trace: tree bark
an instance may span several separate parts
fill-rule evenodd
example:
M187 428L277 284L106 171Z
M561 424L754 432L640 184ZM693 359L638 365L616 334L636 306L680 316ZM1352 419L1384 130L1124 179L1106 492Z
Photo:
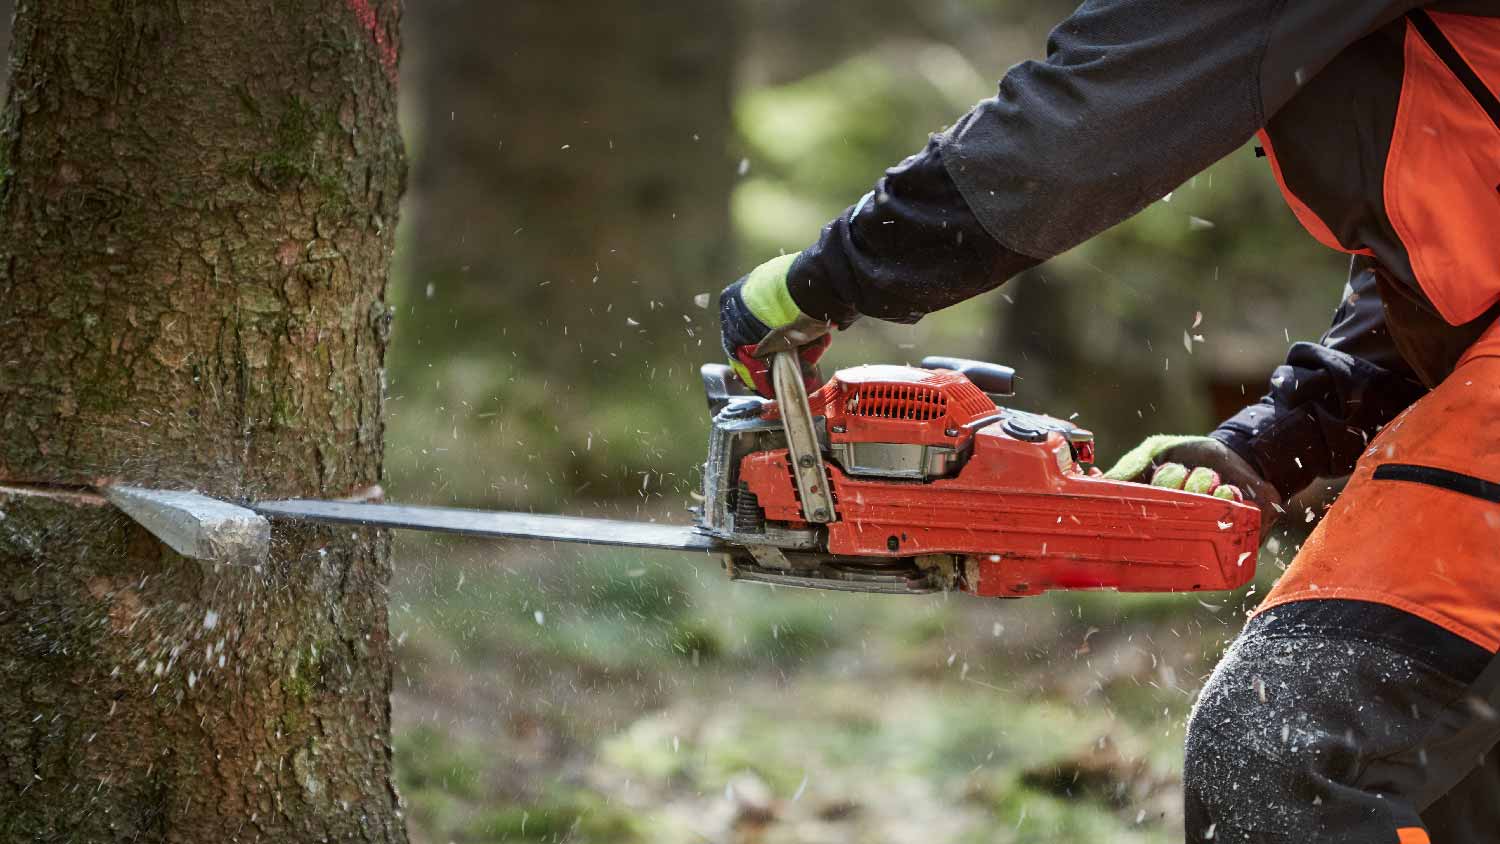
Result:
M345 495L380 482L382 457L381 370L389 318L383 295L403 175L394 83L400 0L281 0L266 4L22 0L15 23L13 76L0 130L0 505L0 839L8 841L404 841L405 835L391 776L387 615L388 544L383 534L278 525L272 561L256 569L207 566L179 557L121 514L76 490L110 479L236 498Z

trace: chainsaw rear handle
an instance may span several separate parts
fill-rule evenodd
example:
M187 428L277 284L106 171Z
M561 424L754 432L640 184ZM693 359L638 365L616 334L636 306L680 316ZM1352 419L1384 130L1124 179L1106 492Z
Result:
M927 356L922 359L920 366L925 369L939 369L956 371L965 376L982 391L988 394L1007 397L1014 395L1016 373L1013 368L998 364L968 359L943 356Z

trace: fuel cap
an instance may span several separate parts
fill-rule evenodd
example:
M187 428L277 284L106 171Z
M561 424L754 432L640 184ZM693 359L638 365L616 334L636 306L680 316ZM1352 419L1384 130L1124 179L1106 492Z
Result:
M1012 411L1008 413L1002 423L1002 430L1009 435L1019 440L1027 442L1041 442L1047 439L1049 430L1035 421L1019 415Z

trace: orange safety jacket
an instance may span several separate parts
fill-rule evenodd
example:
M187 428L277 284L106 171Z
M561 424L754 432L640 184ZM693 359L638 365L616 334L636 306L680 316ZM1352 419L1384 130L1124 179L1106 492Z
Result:
M1493 322L1500 297L1500 94L1500 18L1419 9L1346 49L1258 133L1284 196L1303 226L1325 246L1372 258L1388 282L1381 287L1386 299L1400 301L1405 319L1390 320L1397 344L1429 386L1442 379L1461 353ZM1446 332L1436 320L1465 330Z

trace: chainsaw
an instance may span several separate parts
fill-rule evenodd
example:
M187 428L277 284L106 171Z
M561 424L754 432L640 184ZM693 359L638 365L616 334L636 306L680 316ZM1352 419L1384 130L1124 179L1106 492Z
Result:
M1254 574L1260 515L1258 508L1227 499L1103 478L1094 467L1094 435L1071 422L1000 405L1014 394L1015 371L1005 366L956 358L926 357L919 366L867 365L840 370L811 393L795 353L774 354L769 364L774 401L747 391L726 365L708 364L701 369L711 422L696 525L334 501L292 500L256 503L253 508L270 517L487 536L700 552L719 556L730 579L796 587L902 594L955 590L987 597L1020 597L1060 589L1110 589L1133 592L1227 590L1245 584Z

